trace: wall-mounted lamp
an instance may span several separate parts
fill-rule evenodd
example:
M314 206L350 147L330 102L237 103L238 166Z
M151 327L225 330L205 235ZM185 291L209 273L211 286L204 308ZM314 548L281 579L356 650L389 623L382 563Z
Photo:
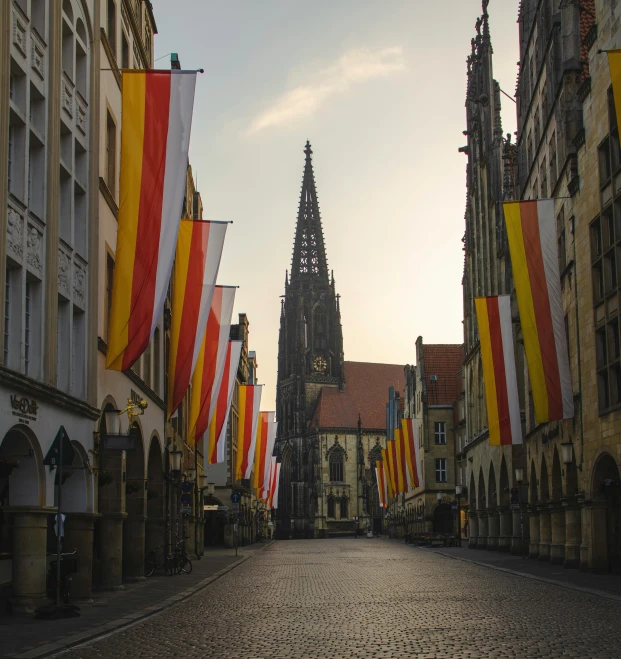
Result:
M170 471L179 474L181 470L181 464L183 455L182 451L176 450L170 451Z
M565 465L571 464L573 460L573 443L570 441L561 443L562 460Z

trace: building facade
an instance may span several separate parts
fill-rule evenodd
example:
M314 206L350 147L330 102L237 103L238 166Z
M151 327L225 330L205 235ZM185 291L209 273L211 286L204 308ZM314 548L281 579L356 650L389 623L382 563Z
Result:
M97 278L97 218L99 65L98 51L99 9L96 1L15 0L1 3L0 67L0 177L7 183L0 186L0 242L0 285L3 309L1 338L3 355L0 371L0 581L16 608L30 609L45 598L48 525L55 510L55 473L42 464L61 426L65 427L77 457L61 489L67 515L67 539L84 548L83 522L89 527L92 544L92 517L97 508L97 491L91 468L94 424L99 415L97 388L97 307L94 301ZM83 569L75 578L79 588L90 571L90 551L86 548Z
M454 407L456 401L461 394L456 385L463 360L463 354L461 345L443 344L424 344L423 338L419 336L416 342L416 365L405 367L406 385L402 413L406 418L412 418L417 430L421 459L421 471L419 475L422 485L395 499L389 507L391 518L399 520L398 532L454 534L457 528L456 510L454 509L456 474L455 456L456 434Z
M457 481L461 485L468 511L469 546L520 553L519 511L510 509L510 490L514 485L514 467L525 467L522 446L490 446L482 363L475 304L475 297L509 295L514 291L502 203L515 198L515 161L516 147L509 135L503 136L501 114L501 89L493 74L493 54L487 5L484 1L482 15L478 20L467 63L466 130L467 144L462 150L467 156L467 202L465 216L465 255L463 285L464 313L463 323L465 355L463 373L465 384L465 432L457 445L459 470ZM522 393L525 363L522 343L515 343L516 368L520 379ZM517 319L517 304L513 295L512 302L513 314Z

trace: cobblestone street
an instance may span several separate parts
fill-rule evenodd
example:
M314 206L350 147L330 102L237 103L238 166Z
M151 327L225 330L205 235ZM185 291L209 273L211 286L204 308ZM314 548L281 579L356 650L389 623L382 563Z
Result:
M128 657L141 658L187 657L223 659L269 659L276 657L296 659L395 658L532 658L569 657L618 659L621 655L621 602L579 592L452 559L387 540L353 539L276 542L189 600L143 622L95 642L62 653L63 659Z

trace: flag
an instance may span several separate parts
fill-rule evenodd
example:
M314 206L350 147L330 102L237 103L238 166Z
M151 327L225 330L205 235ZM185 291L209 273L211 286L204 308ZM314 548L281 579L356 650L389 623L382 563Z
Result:
M146 349L162 313L174 258L184 195L196 76L195 72L172 70L163 71L127 70L123 74L120 186L120 203L118 215L118 228L108 340L107 367L114 370L128 370Z
M475 302L479 332L488 419L490 445L501 445L522 444L522 437L516 367L515 363L510 295L475 298Z
M260 490L264 487L266 466L269 462L273 448L273 443L269 446L272 436L275 441L275 412L260 412L257 430L257 437L255 446L253 487L257 488L257 496L260 496Z
M199 356L214 295L215 283L219 267L227 227L227 223L187 220L182 220L180 226L175 259L170 350L168 418L177 410L187 390Z
M416 487L423 487L422 476L422 472L417 427L414 419L408 418L401 419L402 429L401 428L406 454L406 459L408 470L408 489L412 490Z
M271 503L273 491L273 482L275 477L276 463L276 456L271 456L269 463L269 474L267 482L265 487L262 493L262 498L266 500L267 508L272 508Z
M405 493L407 490L407 476L406 472L407 468L404 443L402 433L400 429L395 427L394 432L394 444L396 463L396 479L397 493Z
M621 126L621 50L607 50L608 57L614 101L616 112L617 126Z
M392 451L390 445L390 441L387 441L387 448L382 450L382 459L385 469L385 475L387 483L387 487L389 498L393 499L396 495L393 475L392 462Z
M271 508L276 509L278 508L279 490L279 483L280 477L281 463L276 461L275 466L275 474L272 492L271 497Z
M217 394L214 392L212 399L215 403L208 430L203 436L203 450L208 459L208 464L223 463L226 458L226 438L227 428L240 358L243 341L228 341L225 363Z
M208 429L212 404L217 398L217 394L224 369L224 364L227 352L232 314L236 289L232 287L216 286L211 303L207 322L192 379L192 392L190 402L189 429L188 444L193 445Z
M566 338L559 272L554 199L517 202L505 202L504 208L510 252L518 305L537 423L574 417L573 396Z
M377 460L375 463L376 479L378 487L379 499L381 507L386 508L388 500L388 493L383 461Z
M265 453L263 477L262 483L260 487L262 491L269 487L269 473L272 454L274 450L278 424L272 416L268 424L268 432L267 443ZM275 417L275 413L273 413Z
M252 470L261 396L261 385L240 385L238 392L238 423L236 479L249 479Z

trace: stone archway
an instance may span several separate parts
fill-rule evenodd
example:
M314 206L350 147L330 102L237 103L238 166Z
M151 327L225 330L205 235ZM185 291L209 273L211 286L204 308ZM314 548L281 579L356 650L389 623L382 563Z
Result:
M439 503L434 510L433 521L433 532L435 533L450 534L454 532L454 525L452 509L450 503Z
M536 467L533 459L531 463L529 482L528 484L529 510L529 558L538 558L539 554L540 524L539 526L539 492Z
M129 582L144 581L145 536L146 510L146 489L147 485L145 465L145 451L142 430L139 420L135 420L131 430L135 440L135 445L133 449L126 452L125 499L127 516L123 523L123 580Z
M510 505L510 490L508 472L505 456L503 454L501 462L498 497L499 525L499 535L498 550L507 552L511 550L511 546L513 534L513 517Z
M469 506L468 515L469 527L468 548L476 548L478 541L478 528L477 505L475 481L474 472L471 472L470 477L470 482L468 492L468 508Z
M540 561L548 561L550 558L550 548L552 540L551 524L550 492L548 471L545 456L542 456L541 460L539 486L540 502L538 507L539 519L539 555L538 557Z
M608 453L603 453L598 459L593 469L592 482L592 505L591 536L592 552L590 567L596 571L602 571L621 572L621 482L618 467L612 456Z
M477 543L477 548L486 548L488 540L488 524L487 501L485 482L482 467L480 467L479 474L477 497L478 534Z
M551 486L552 484L552 500L550 504L551 535L550 556L551 562L555 564L563 564L565 556L565 513L561 501L563 496L562 475L559 456L557 448L555 446L553 456Z
M40 443L31 428L18 423L8 431L0 444L0 550L10 555L10 578L15 608L25 610L34 609L45 600L47 563L46 558L48 523L55 509L45 507L46 497L46 480Z
M165 477L163 459L163 453L157 433L153 433L150 442L147 460L146 505L145 552L147 553L159 546L165 544Z
M497 485L493 461L490 461L488 480L488 498L487 502L488 506L487 510L488 516L488 538L487 547L490 551L498 549L498 545L500 532L499 525L498 502Z
M292 449L288 444L283 450L282 455L279 481L277 518L278 524L277 533L278 537L282 539L290 537L292 529L291 485Z

